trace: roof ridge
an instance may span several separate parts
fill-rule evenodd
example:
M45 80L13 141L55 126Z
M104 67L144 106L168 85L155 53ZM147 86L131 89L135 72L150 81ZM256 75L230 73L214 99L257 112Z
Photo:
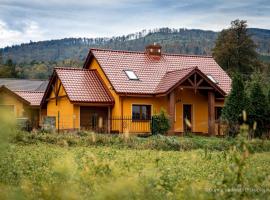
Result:
M108 49L96 48L91 48L90 51L94 50L95 51L104 51L111 52L128 53L144 54L148 54L144 51L137 51L121 50ZM212 56L208 55L203 55L187 54L175 53L171 53L163 52L165 53L161 53L161 57L162 55L171 56L177 56L194 57L210 58L214 58Z
M112 52L127 53L135 53L140 54L144 54L147 52L141 51L135 51L121 50L108 49L96 48L91 48L90 51L94 50L97 51L107 51Z
M195 57L210 58L214 58L212 56L208 55L202 55L188 54L173 53L162 53L163 55L172 56L176 56L191 57Z
M191 69L195 69L199 67L196 66L194 67L189 67L181 69L170 71L166 72L164 75L164 76L169 73L180 71L188 70Z

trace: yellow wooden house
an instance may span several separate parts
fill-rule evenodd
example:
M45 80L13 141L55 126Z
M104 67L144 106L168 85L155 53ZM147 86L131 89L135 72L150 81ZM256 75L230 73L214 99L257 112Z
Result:
M47 109L47 116L53 118L55 122L55 127L61 129L88 129L103 132L128 132L136 134L150 132L150 125L152 116L159 113L162 108L169 114L171 121L171 128L170 133L179 134L188 131L204 134L217 134L216 120L218 119L226 96L230 92L231 80L225 72L215 61L212 57L208 56L191 55L171 54L163 53L160 45L155 44L147 46L144 52L124 51L120 51L101 49L91 49L84 64L83 69L67 68L57 68L55 69L42 101L42 107ZM191 126L186 126L185 119L187 119L191 122Z
M40 91L23 91L21 90L17 91L11 90L5 86L3 84L0 88L0 114L5 114L12 118L10 119L16 120L23 119L28 120L30 124L29 124L31 128L39 128L39 127L41 123L41 116L40 103L43 96L44 92ZM45 116L46 112L44 109L43 113Z

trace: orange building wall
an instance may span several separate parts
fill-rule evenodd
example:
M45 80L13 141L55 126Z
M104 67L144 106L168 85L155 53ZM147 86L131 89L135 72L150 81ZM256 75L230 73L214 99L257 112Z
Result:
M55 93L52 91L50 95L50 100L48 101L47 108L47 116L52 116L56 118L56 127L58 130L58 119L59 121L59 129L75 129L79 128L79 116L78 107L74 105L70 102L62 85L61 85L59 93L58 97L59 95L59 98L56 105ZM59 88L60 80L58 79L55 84L55 88Z
M161 109L162 108L166 110L167 110L167 98L165 97L122 97L123 101L123 116L126 116L131 117L132 115L132 106L133 104L144 105L151 105L151 115L154 115L159 113ZM136 121L132 121L126 130L123 131L132 132L136 132L141 133L148 132L152 131L150 129L149 122L145 122L141 121L137 122Z
M37 128L39 124L40 115L40 111L38 107L32 107L24 102L20 99L8 92L2 91L1 90L0 95L1 100L0 105L6 105L13 106L14 110L13 111L13 115L15 116L11 116L14 120L17 118L28 118L34 128ZM0 114L2 114L1 112L0 110Z
M27 112L26 107L28 106L24 104L24 103L14 96L4 91L2 91L1 93L0 91L1 99L0 105L10 105L14 106L14 114L16 118L25 117L27 117Z
M183 90L179 90L176 94L176 110L175 117L176 121L174 126L176 132L183 132L183 105L186 104L191 104L192 106L192 119L191 123L193 132L198 132L207 133L208 131L208 97L203 95L201 95L198 91L195 95L194 90L189 89L185 89Z

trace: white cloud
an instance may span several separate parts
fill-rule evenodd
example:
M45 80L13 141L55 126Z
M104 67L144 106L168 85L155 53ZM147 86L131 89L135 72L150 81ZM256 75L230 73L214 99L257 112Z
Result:
M7 24L3 21L0 20L0 47L5 47L5 46L17 44L29 42L30 40L33 41L38 41L44 39L44 34L40 29L39 25L36 22L32 21L24 22L25 26L24 26L22 31L14 30L10 29Z
M150 29L162 27L181 28L194 28L212 30L218 31L229 26L231 21L238 18L248 20L249 27L270 28L270 13L269 15L270 4L270 0L207 0L191 0L187 1L181 0L44 0L0 0L0 43L0 48L9 45L18 44L24 42L43 40L58 39L69 37L104 37L117 36L132 33L146 29Z

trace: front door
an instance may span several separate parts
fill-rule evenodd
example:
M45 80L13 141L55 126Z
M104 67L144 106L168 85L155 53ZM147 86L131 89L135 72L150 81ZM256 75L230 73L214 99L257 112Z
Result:
M192 105L190 104L184 104L183 107L183 118L184 132L192 132ZM189 123L186 122L188 121Z

